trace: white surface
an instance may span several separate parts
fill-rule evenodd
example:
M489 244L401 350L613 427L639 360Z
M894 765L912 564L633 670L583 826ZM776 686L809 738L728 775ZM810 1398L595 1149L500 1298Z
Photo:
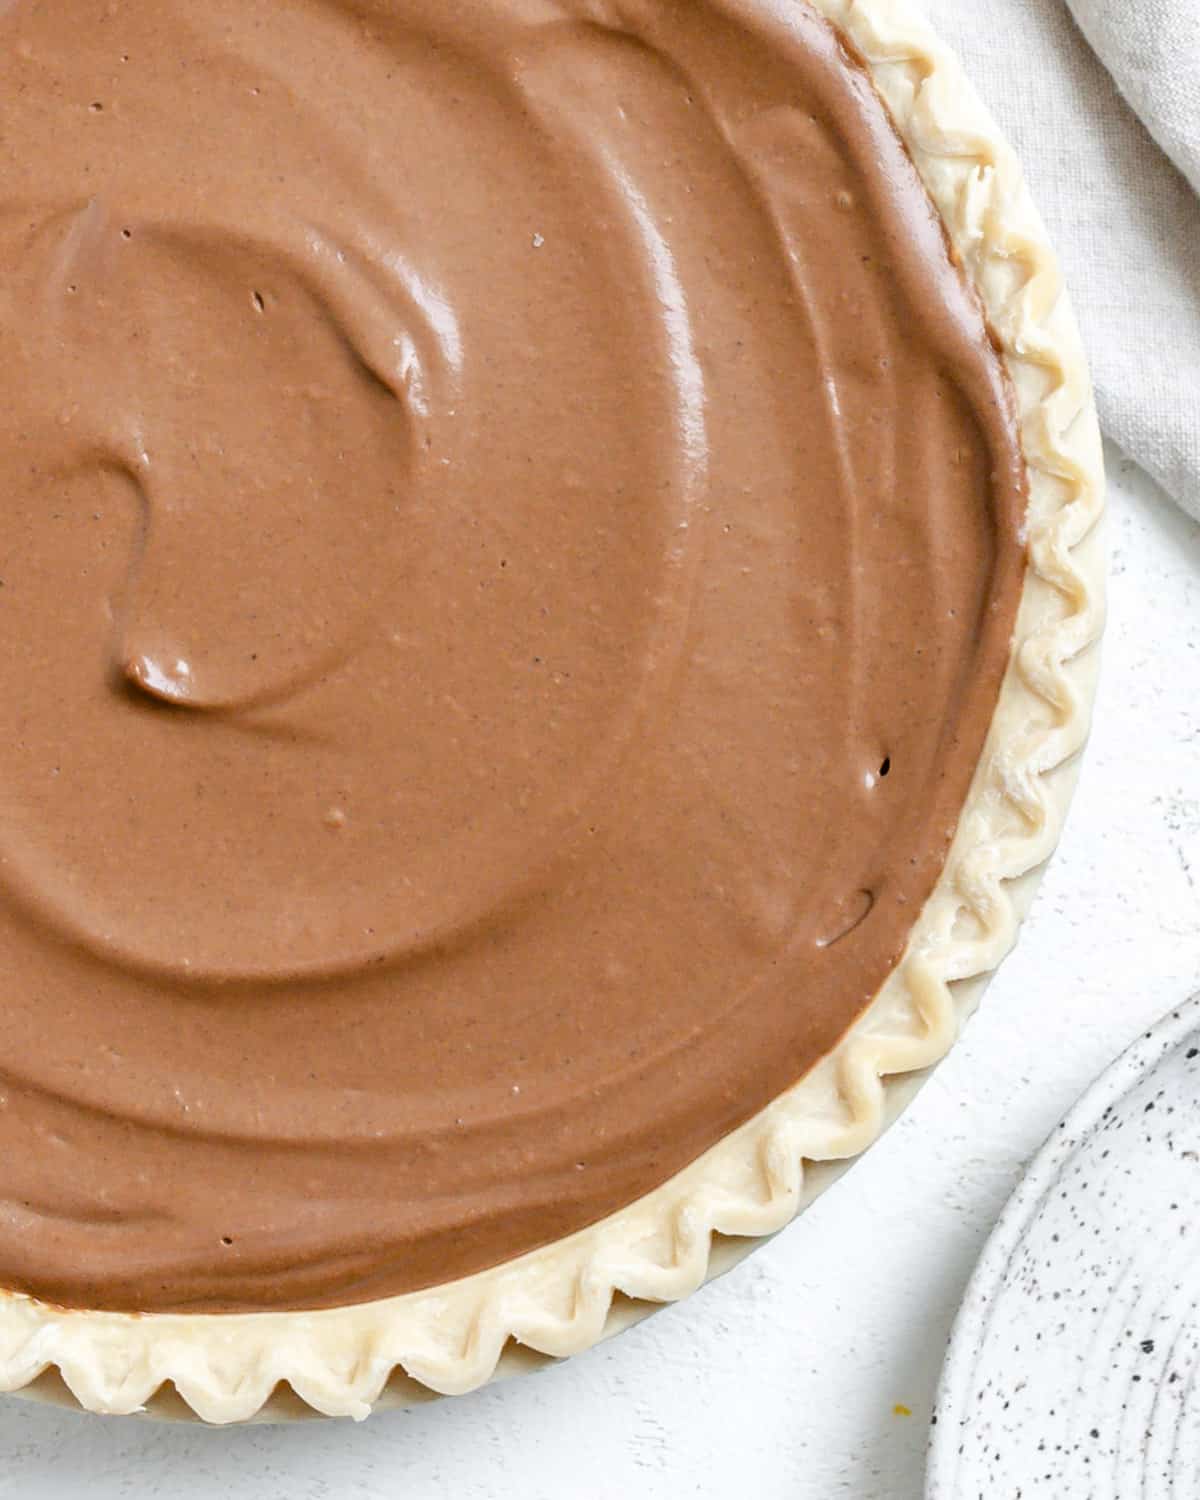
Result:
M983 1252L956 1319L936 1402L936 1424L927 1464L927 1500L1043 1495L1054 1500L1182 1500L1200 1493L1200 1324L1200 1255L1200 999L1194 999L1147 1031L1091 1086L1042 1148L1007 1205Z
M984 1238L1032 1152L1089 1081L1153 1019L1200 987L1200 529L1110 453L1113 568L1111 617L1096 728L1067 832L1021 940L960 1043L901 1122L807 1215L723 1280L566 1366L462 1399L368 1420L271 1429L172 1428L64 1413L11 1400L0 1401L0 1500L116 1500L120 1497L243 1500L658 1500L745 1495L764 1500L919 1500L931 1401L951 1320Z

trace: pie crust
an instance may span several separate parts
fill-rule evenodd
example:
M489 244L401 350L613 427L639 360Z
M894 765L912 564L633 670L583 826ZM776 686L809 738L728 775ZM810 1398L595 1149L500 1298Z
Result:
M681 1298L793 1217L873 1140L913 1093L922 1073L946 1053L988 977L1011 946L1036 873L1056 845L1073 779L1071 763L1086 739L1103 611L1103 557L1096 524L1104 507L1100 440L1084 358L1056 263L1016 162L952 56L903 0L810 0L861 52L990 317L1015 387L1029 478L1028 565L1010 660L987 741L941 879L915 924L903 957L867 1011L809 1075L659 1188L583 1231L482 1273L415 1293L321 1311L242 1314L132 1314L59 1309L17 1293L0 1293L0 1388L105 1413L151 1412L221 1423L321 1414L364 1418L374 1407L471 1390L497 1375L579 1352L661 1303Z

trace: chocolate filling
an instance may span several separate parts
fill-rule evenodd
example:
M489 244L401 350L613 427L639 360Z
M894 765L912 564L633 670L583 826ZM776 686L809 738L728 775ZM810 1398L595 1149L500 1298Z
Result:
M415 1289L485 1267L580 1228L654 1188L801 1077L843 1034L889 974L940 871L997 700L1022 584L1025 484L1011 392L978 303L863 66L802 0L311 0L267 7L238 0L18 0L0 7L0 1108L0 1284L69 1304L118 1309L241 1309L332 1305Z

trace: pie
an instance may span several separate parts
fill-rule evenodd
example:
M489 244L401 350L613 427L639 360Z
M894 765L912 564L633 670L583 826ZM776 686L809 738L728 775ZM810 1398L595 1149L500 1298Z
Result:
M849 1158L876 1136L905 1076L944 1053L967 1003L1013 939L1022 878L1050 853L1087 717L1102 584L1092 532L1103 494L1094 409L1070 311L1014 162L943 48L892 0L325 0L265 8L237 0L17 0L0 13L0 445L6 529L0 569L0 952L6 991L0 1058L0 1383L18 1390L53 1366L87 1408L134 1411L166 1382L210 1421L251 1417L283 1381L316 1410L360 1416L409 1379L446 1393L485 1382L511 1340L557 1357L604 1334L615 1290L642 1302L680 1297L707 1275L712 1234L755 1237L781 1227L821 1179L804 1165Z

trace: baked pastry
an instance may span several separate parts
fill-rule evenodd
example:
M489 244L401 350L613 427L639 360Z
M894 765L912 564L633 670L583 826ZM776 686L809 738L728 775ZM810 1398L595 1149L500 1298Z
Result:
M1081 546L1102 500L1096 425L1069 310L1014 165L943 50L889 0L462 0L331 0L265 13L238 0L73 0L68 11L19 2L0 17L0 377L7 516L0 682L11 728L0 749L0 945L9 978L0 1053L0 1379L12 1390L53 1364L85 1407L131 1411L167 1382L206 1420L248 1418L283 1380L318 1411L365 1415L397 1368L439 1392L487 1380L510 1337L551 1356L573 1352L604 1332L614 1288L640 1300L679 1297L705 1276L712 1233L758 1236L785 1223L806 1192L802 1163L852 1156L876 1135L887 1107L882 1080L936 1061L957 1025L956 984L993 968L1014 935L1010 882L1047 856L1062 796L1047 779L1085 736L1088 672L1071 664L1100 628L1097 563Z

